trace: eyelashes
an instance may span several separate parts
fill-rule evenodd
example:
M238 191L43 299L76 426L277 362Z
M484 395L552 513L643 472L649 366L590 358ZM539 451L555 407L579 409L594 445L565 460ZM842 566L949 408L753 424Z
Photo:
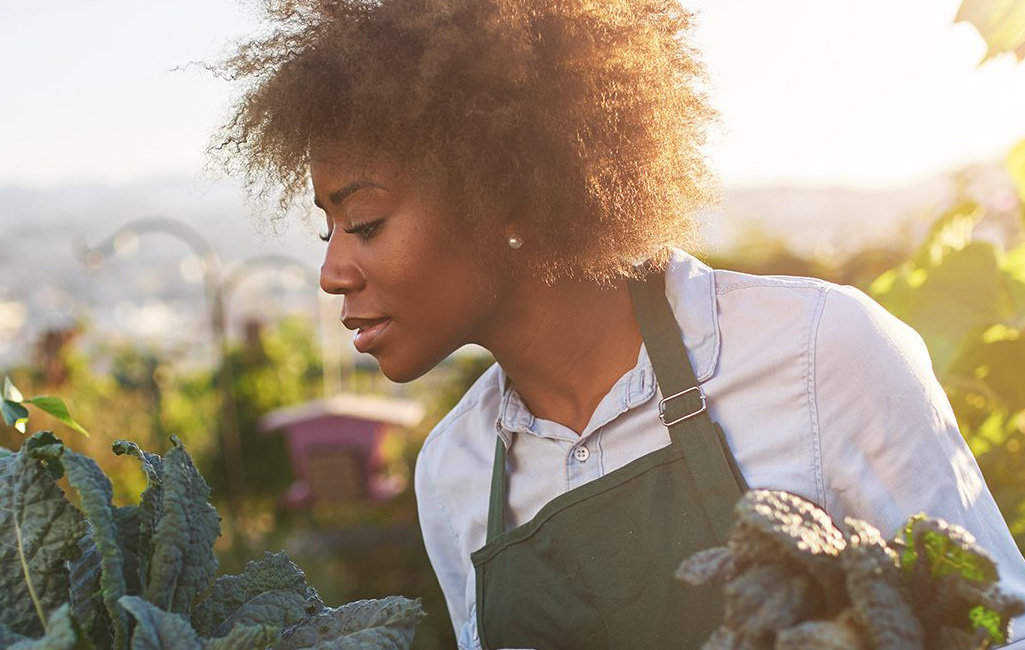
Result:
M367 242L375 233L385 219L381 218L370 221L357 224L349 228L344 229L344 233L355 235L360 239ZM333 228L326 233L319 236L322 241L329 242L334 230Z
M369 240L384 221L384 218L374 220L357 224L349 228L343 230L348 234L354 234L364 241Z

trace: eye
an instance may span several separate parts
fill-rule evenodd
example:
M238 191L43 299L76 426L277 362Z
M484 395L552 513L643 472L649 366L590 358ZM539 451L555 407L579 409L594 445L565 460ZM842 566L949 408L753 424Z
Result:
M320 239L325 242L329 242L333 231L329 231L325 233L320 235L319 236Z
M383 218L357 224L345 229L345 232L349 234L356 234L361 240L366 241L370 239L374 234L376 230L380 227L384 220Z

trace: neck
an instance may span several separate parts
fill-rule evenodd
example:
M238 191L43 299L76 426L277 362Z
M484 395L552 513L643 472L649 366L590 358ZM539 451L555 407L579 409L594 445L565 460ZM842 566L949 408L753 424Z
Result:
M535 417L557 422L580 434L586 426L600 401L623 374L634 367L642 340L625 279L605 287L592 283L568 280L549 285L538 282L525 283L507 295L503 305L501 324L479 342L493 354Z

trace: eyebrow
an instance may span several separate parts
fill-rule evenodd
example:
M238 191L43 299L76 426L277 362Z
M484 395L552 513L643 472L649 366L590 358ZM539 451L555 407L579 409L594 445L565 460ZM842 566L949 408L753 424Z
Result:
M330 194L328 198L331 204L336 206L339 205L352 195L363 189L372 188L387 189L382 186L370 181L363 180L353 182ZM314 203L318 208L323 209L324 207L318 199L314 196Z

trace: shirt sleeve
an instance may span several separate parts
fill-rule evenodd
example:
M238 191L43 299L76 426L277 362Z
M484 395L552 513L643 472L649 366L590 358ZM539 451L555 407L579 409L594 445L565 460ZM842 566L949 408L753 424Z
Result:
M814 433L818 438L826 509L837 522L850 515L874 524L886 538L891 538L908 517L922 512L966 528L997 562L1002 591L1025 597L1025 563L969 449L959 431L952 408L933 371L928 352L920 336L861 292L849 287L834 287L825 297L812 347L812 376L809 382ZM1025 639L1025 616L1016 620L1011 633L1013 639ZM1008 647L1025 648L1024 643Z
M427 554L444 595L452 624L457 638L469 617L465 596L469 567L468 558L463 558L459 550L457 535L445 513L438 491L431 475L430 463L424 449L418 457L414 475L414 482L420 526Z

